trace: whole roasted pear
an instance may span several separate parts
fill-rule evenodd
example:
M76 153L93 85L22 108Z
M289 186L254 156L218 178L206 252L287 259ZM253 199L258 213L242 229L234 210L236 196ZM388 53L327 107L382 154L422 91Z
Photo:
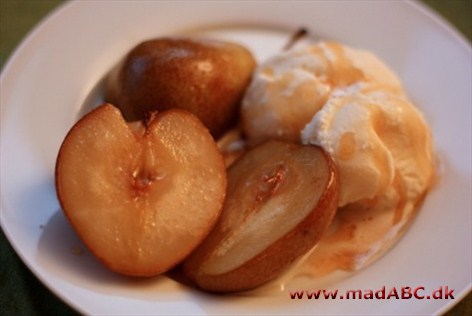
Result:
M173 108L180 108L190 111L199 118L215 138L221 136L237 119L239 104L246 87L249 83L256 63L250 51L241 45L233 43L199 38L159 38L143 42L132 49L122 62L110 76L108 84L108 100L119 107L127 121L141 120L151 111L161 111Z

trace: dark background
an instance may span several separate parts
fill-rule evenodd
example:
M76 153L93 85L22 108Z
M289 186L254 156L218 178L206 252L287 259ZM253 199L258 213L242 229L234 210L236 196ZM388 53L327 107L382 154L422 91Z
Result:
M28 269L22 262L13 250L2 231L0 235L0 315L76 315L77 313L52 294ZM0 0L0 69L4 65L10 55L25 35L46 15L63 2L63 0ZM472 0L450 1L427 0L423 2L438 12L449 21L470 41L472 37ZM462 315L472 315L472 292L451 310L445 314L449 316Z

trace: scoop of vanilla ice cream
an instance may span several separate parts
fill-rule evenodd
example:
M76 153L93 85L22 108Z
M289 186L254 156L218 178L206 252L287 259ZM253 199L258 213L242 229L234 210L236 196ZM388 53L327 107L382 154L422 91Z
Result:
M318 277L339 269L350 271L362 268L374 261L389 249L402 235L416 213L418 206L434 180L435 168L431 135L428 127L420 112L409 102L405 96L380 89L375 84L359 83L349 87L335 89L326 103L301 132L302 143L322 146L333 157L338 168L340 183L340 194L339 207L335 218L329 230L305 262L304 272Z
M373 82L387 90L401 94L403 90L399 79L378 58L369 52L350 48L337 43L320 42L320 43L281 52L260 65L256 70L242 102L241 115L243 129L250 143L256 144L266 139L275 138L296 141L300 141L300 132L313 116L324 104L330 96L333 90L339 87L346 87L360 81L367 82Z
M429 129L420 112L402 95L379 89L378 86L367 84L357 84L347 88L339 88L333 91L330 98L306 126L301 133L302 143L320 146L330 153L337 165L340 176L340 196L339 207L349 203L371 201L386 195L392 186L400 197L399 201L415 203L424 193L430 185L434 174L432 141Z

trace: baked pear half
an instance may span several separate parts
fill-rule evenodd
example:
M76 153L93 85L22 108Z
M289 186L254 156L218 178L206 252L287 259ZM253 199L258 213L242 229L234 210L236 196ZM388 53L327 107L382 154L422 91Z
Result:
M109 104L105 104L88 113L72 127L62 144L57 158L55 175L57 195L63 211L78 234L94 255L110 269L121 274L136 276L153 276L166 271L178 264L202 242L214 226L221 212L226 190L226 171L223 159L209 131L193 114L183 110L171 110L150 115L145 121L127 124L117 108Z
M247 152L228 169L228 185L227 194L222 213L215 227L205 241L183 262L183 271L199 288L213 292L232 292L252 289L274 279L282 273L295 261L315 246L332 221L337 208L339 190L338 177L335 165L329 155L318 147L272 140L261 144Z

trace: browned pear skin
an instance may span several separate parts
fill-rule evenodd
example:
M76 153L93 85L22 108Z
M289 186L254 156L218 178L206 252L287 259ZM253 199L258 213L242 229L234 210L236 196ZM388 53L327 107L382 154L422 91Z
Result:
M302 145L273 140L261 144L247 152L228 169L228 189L223 211L217 224L205 241L183 263L184 273L201 289L212 292L231 292L249 290L259 286L279 276L295 261L315 246L332 221L337 208L339 189L337 169L331 158L319 147Z
M119 106L128 121L143 119L148 111L161 111L173 108L181 108L189 111L196 115L209 129L212 135L217 138L237 120L239 105L246 87L249 83L256 64L255 60L250 51L240 45L233 43L213 40L185 38L161 38L146 41L138 45L129 52L124 61L110 77L109 84L109 101Z
M64 213L78 234L94 255L107 267L113 271L130 276L153 276L166 271L178 264L196 248L214 226L220 214L225 195L226 183L226 172L223 159L210 133L196 117L187 111L177 109L151 115L145 122L128 125L117 108L109 104L105 104L88 113L72 127L62 144L57 158L55 176L57 195Z

